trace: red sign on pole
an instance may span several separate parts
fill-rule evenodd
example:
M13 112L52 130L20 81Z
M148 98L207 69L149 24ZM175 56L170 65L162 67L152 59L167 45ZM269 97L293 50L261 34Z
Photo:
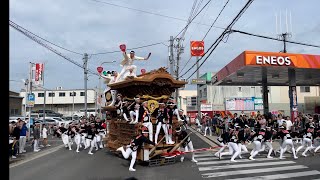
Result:
M190 46L191 44L190 48L191 52L191 56L203 56L204 54L204 41L190 41Z
M100 75L103 70L103 67L99 66L101 67L97 67L97 70Z
M42 84L43 82L43 76L44 68L44 64L40 63L36 63L35 78L35 84L38 85Z

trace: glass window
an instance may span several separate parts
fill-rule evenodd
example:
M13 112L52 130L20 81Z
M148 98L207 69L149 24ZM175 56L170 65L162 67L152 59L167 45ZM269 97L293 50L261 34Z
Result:
M242 87L238 87L238 91L241 92L242 92Z
M49 97L55 97L55 93L49 93Z
M65 97L65 92L59 92L59 97Z
M310 86L300 86L300 92L310 92Z
M38 93L38 97L44 97L44 93Z
M80 92L80 96L85 96L85 92Z
M76 96L76 92L70 92L70 96Z

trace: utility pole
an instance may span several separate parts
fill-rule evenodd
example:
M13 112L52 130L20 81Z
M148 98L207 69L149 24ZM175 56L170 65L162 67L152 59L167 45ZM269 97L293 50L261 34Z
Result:
M174 46L177 50L176 68L175 71L176 80L179 80L179 71L180 59L180 55L183 53L184 49L184 48L181 42L181 41L185 40L182 38L176 38L177 44L178 45ZM175 100L178 104L179 100L179 89L177 89L175 95Z
M201 118L201 111L200 107L201 109L200 102L200 93L199 84L197 84L197 105L198 117ZM198 58L199 60L198 56L196 56L196 60L197 64L196 62L197 68L197 79L199 79L199 65ZM199 120L201 120L200 118Z
M73 121L74 108L74 100L75 92L73 90L72 94L73 100L73 104L72 115L72 119Z
M173 46L173 40L174 42L173 36L170 36L170 43L169 47L170 45L170 50L169 55L170 53L169 58L169 65L170 63L169 71L171 72L169 72L172 76L174 73L174 61Z
M29 88L27 97L29 96L29 93L32 94L32 70L33 64L34 63L30 62L29 71L29 82L28 80ZM29 118L29 125L31 121L31 109L33 108L29 107L29 115L28 120ZM28 142L30 138L30 130L29 128L28 135ZM27 104L27 99L26 100L25 104L26 102Z
M84 69L84 84L85 94L84 98L85 97L84 101L85 105L84 110L85 108L85 117L87 117L87 79L88 81L87 77L88 71L87 69L88 55L87 53L84 53L84 59L83 57L84 63L83 67Z

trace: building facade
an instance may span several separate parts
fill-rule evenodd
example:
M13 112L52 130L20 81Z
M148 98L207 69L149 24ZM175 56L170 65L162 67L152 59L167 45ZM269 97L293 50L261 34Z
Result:
M9 91L9 115L12 116L18 116L22 115L22 102L24 98L19 95L19 93L11 91Z
M45 109L54 111L62 114L66 116L72 115L75 112L81 110L79 109L84 109L85 96L85 92L84 89L71 89L65 90L60 87L54 90L33 90L32 93L34 93L35 97L35 104L32 110L43 110L45 105ZM87 92L87 108L95 108L97 107L96 103L97 95L95 90L93 89L88 89ZM21 97L25 97L25 91L21 91L20 94ZM23 98L22 104L25 105L25 98Z
M226 99L231 98L251 98L262 99L262 86L217 86L211 85L211 79L216 73L206 73L200 77L207 80L207 84L199 85L199 95L196 97L199 97L202 105L211 106L213 111L221 111L226 110L225 103ZM297 86L297 93L298 111L305 113L319 113L320 103L320 86ZM289 116L290 112L289 87L287 86L268 86L269 91L268 95L269 103L269 108L270 112L275 111L279 111Z

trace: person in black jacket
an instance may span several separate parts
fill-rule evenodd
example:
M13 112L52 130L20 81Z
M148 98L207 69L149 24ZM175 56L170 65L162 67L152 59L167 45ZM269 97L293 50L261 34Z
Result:
M186 140L182 143L181 148L184 150L182 151L187 151L192 152L192 157L191 161L196 163L197 162L199 161L195 160L194 154L193 150L194 152L193 144L190 138L190 136L188 137L187 138L188 134L188 133L180 127L177 127L175 131L177 134L177 136L176 137L178 142L179 142L186 138ZM182 163L184 159L184 157L182 154L180 161L181 160Z
M13 138L12 150L13 150L12 154L12 158L16 158L17 153L18 149L19 142L20 136L21 127L19 123L15 123L15 126L11 135Z
M267 158L274 158L271 156L272 150L273 152L272 142L273 132L271 128L272 127L266 127L266 131L264 136L264 140L262 142L262 147L260 151L259 152L265 151L265 147L267 146L269 150L268 153Z
M242 154L242 151L245 153L249 152L248 151L246 146L247 136L245 136L247 131L250 131L250 127L248 125L244 125L244 129L239 130L238 137L238 139L239 137L238 142L239 158L242 159L241 152ZM235 127L238 128L239 128L239 126Z
M302 145L298 147L296 151L296 155L298 155L299 150L301 150L305 145L306 147L306 148L304 152L303 151L302 156L306 157L307 156L306 153L307 151L313 149L311 148L315 148L312 145L312 141L316 138L316 134L314 130L314 126L312 125L310 125L309 128L304 130L303 134L304 134L303 136Z
M137 170L133 168L134 165L136 160L137 152L138 149L141 148L142 144L145 143L149 144L156 145L155 143L151 141L147 138L149 136L149 132L147 129L143 129L145 130L142 130L141 134L136 137L130 141L132 142L127 147L125 151L123 146L119 147L116 151L121 151L122 154L125 159L129 158L130 154L132 156L129 168L129 171L135 171Z

